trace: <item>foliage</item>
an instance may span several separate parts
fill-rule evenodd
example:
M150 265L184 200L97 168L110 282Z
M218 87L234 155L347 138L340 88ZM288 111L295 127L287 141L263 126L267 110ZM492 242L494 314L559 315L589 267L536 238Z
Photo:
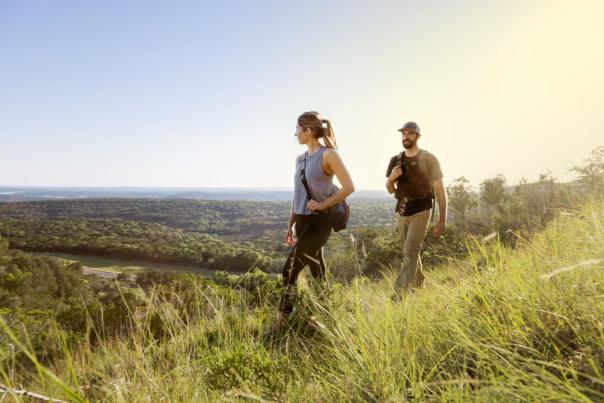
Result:
M556 217L543 232L527 239L513 249L498 241L490 244L471 242L468 260L452 261L432 272L427 280L426 289L396 302L388 298L392 276L374 282L359 276L345 286L335 285L320 295L311 288L302 291L301 302L287 324L287 331L267 342L265 332L272 324L274 305L270 298L250 304L248 290L258 290L272 281L266 273L249 273L247 281L230 274L219 274L217 282L189 275L155 274L141 281L145 304L127 314L129 331L119 334L102 333L94 343L86 336L81 343L69 343L44 365L66 385L72 394L88 400L125 401L212 401L231 399L302 401L506 401L523 400L546 401L587 401L604 399L604 343L602 318L604 314L604 202L600 201ZM1 365L5 383L66 400L67 393L48 380L49 372L24 370L24 359L13 364L6 353ZM311 330L301 324L312 313L323 327ZM189 294L193 309L184 309L183 296ZM1 351L11 351L7 344L15 340L4 338ZM55 333L61 339L66 332L59 328ZM2 257L11 256L13 252L4 250ZM271 285L261 292L273 293Z
M11 247L29 251L74 253L147 260L193 266L215 270L226 270L244 272L254 267L265 268L270 264L270 257L254 247L234 244L225 242L206 234L200 234L175 230L159 224L118 220L21 220L7 219L0 222L0 234L9 239Z
M578 178L583 188L583 193L592 194L597 194L599 195L604 194L604 146L600 146L593 150L589 159L585 160L583 165L574 166L571 170L578 174Z
M188 232L207 234L240 243L250 242L260 248L271 250L279 248L291 209L291 202L228 201L189 200L183 199L128 199L110 198L108 199L83 199L1 203L0 220L7 219L23 221L43 220L112 221L116 220L155 224ZM391 222L393 206L390 199L350 200L352 213L350 226L354 227L370 225L383 225Z
M454 216L455 216L457 221L465 222L467 212L477 207L478 201L475 193L471 188L469 180L462 176L454 180L447 188L447 193L450 207Z
M221 391L225 390L240 389L249 386L262 390L265 398L279 398L285 393L287 385L287 375L290 371L290 363L287 356L281 355L272 356L266 349L253 349L248 345L240 344L230 351L225 352L215 348L205 357L203 362L207 367L207 374L205 378L208 386L212 389Z

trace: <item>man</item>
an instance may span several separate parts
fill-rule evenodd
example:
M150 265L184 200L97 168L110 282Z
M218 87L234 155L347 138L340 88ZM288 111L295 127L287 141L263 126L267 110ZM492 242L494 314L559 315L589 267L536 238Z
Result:
M431 218L433 201L436 196L439 209L439 220L434 229L434 236L439 237L444 233L446 228L447 200L446 192L443 183L443 175L437 158L432 154L418 147L417 143L421 135L420 127L414 122L408 122L399 130L402 135L403 152L391 158L386 174L387 179L386 188L390 194L394 193L397 200L396 209L396 218L404 254L402 266L395 281L395 293L423 287L424 276L420 254L421 248L426 235Z

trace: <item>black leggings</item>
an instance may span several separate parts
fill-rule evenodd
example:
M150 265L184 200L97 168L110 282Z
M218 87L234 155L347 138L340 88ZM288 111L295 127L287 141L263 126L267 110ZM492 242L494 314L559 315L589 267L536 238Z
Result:
M331 231L331 226L324 215L314 214L316 215L296 215L295 229L297 241L284 266L282 274L283 280L284 290L280 305L280 310L285 313L292 313L296 290L296 284L299 274L304 267L309 266L312 276L317 280L322 282L325 278L325 265L322 248L329 238Z

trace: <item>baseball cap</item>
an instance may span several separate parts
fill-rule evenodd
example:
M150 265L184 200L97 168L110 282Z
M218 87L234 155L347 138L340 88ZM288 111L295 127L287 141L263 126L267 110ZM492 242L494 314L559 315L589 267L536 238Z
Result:
M404 130L408 130L421 134L420 128L418 124L416 122L410 121L404 124L402 128L401 128L397 130L401 132Z

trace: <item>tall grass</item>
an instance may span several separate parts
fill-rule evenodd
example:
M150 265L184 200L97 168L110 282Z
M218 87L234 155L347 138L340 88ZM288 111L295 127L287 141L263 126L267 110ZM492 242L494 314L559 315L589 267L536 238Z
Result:
M268 293L251 303L245 291L224 295L209 287L196 290L197 308L192 315L183 316L176 300L156 292L150 294L147 309L132 313L127 337L101 336L98 344L85 344L66 352L66 358L34 373L17 381L14 371L2 370L5 385L20 386L57 398L117 401L215 401L221 399L308 401L403 401L408 400L485 401L534 400L579 401L604 400L604 202L592 202L578 212L561 214L548 228L512 251L495 242L491 244L470 243L470 259L429 271L426 288L399 301L389 299L393 277L375 283L361 277L346 286L336 284L324 291L306 287L284 333L268 342L266 334L274 315L274 297ZM311 327L306 319L313 314L325 328ZM158 319L166 331L158 335L156 329ZM18 347L27 350L26 344L18 343ZM16 385L27 378L27 385Z

